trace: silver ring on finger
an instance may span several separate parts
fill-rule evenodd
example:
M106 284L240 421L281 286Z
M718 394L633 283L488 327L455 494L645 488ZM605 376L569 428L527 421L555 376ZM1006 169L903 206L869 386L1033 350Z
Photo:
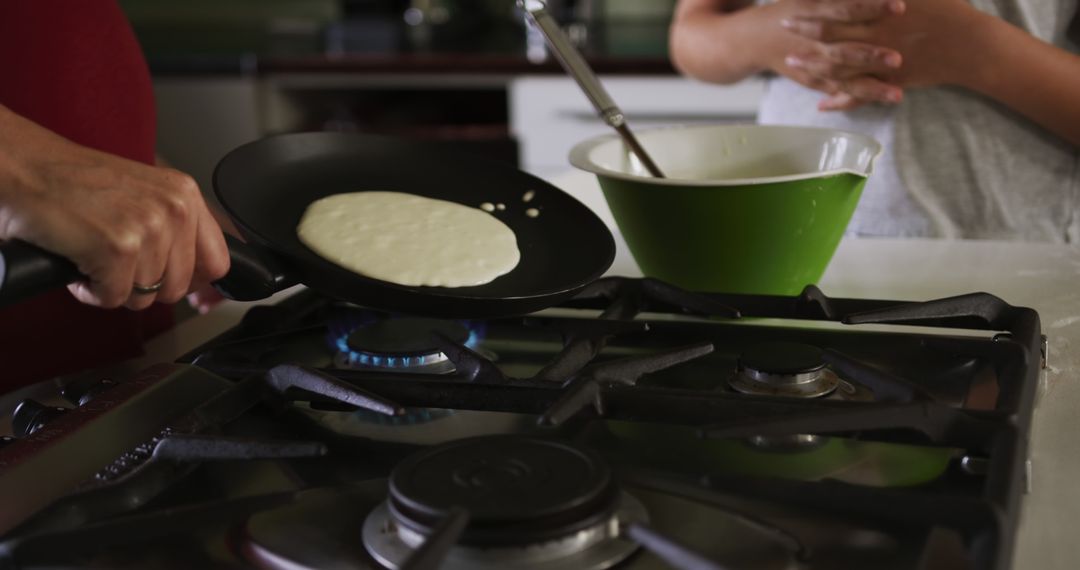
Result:
M158 282L148 286L141 285L138 283L133 283L132 293L136 294L145 295L157 293L163 286L163 280L159 280Z

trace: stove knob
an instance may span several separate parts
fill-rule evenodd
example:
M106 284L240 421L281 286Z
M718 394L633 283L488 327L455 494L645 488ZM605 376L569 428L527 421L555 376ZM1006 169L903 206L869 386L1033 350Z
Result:
M101 380L92 380L73 382L64 387L61 393L61 397L72 404L78 406L84 405L100 393L105 391L114 386L115 382L107 379Z
M66 412L69 408L47 406L31 399L26 399L16 406L12 418L12 430L15 436L21 438L28 437L41 428L48 422Z

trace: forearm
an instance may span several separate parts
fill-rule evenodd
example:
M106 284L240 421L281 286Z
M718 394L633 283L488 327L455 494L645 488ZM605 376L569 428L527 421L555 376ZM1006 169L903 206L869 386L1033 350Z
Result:
M25 129L25 120L0 103L0 210L6 201L10 200L19 185L19 181L22 175L22 170L18 162L19 145L17 143Z
M682 73L704 81L720 83L732 83L764 70L780 71L784 57L802 45L805 41L788 33L780 26L781 9L777 4L743 7L744 2L684 1L680 5L673 22L670 37L670 50L673 63Z
M959 83L963 86L985 95L1010 108L1075 146L1080 147L1080 57L1042 41L1000 19L985 14L979 23L980 31L976 44L968 48L974 59L967 73L961 74Z
M0 104L0 240L7 238L15 229L11 211L16 205L31 198L35 184L32 166L29 162L30 156L39 152L41 133L47 133L44 128L21 116Z

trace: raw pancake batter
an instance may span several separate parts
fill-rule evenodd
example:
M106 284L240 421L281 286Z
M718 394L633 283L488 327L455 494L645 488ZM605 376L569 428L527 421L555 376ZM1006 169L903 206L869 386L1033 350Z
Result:
M345 268L365 276L402 285L418 286L463 287L481 285L511 271L518 263L520 256L514 232L490 213L456 203L397 192L371 191L331 195L314 202L308 206L297 228L298 238L317 254Z

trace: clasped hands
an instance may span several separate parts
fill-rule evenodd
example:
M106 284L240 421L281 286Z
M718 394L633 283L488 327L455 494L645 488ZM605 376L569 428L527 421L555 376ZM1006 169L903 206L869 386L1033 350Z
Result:
M905 89L953 83L963 74L967 52L964 48L971 27L966 25L974 9L963 0L781 0L775 4L779 26L804 39L799 48L784 54L782 63L777 61L774 69L800 83L827 94L819 103L819 110L849 110L868 103L895 104L902 101Z

